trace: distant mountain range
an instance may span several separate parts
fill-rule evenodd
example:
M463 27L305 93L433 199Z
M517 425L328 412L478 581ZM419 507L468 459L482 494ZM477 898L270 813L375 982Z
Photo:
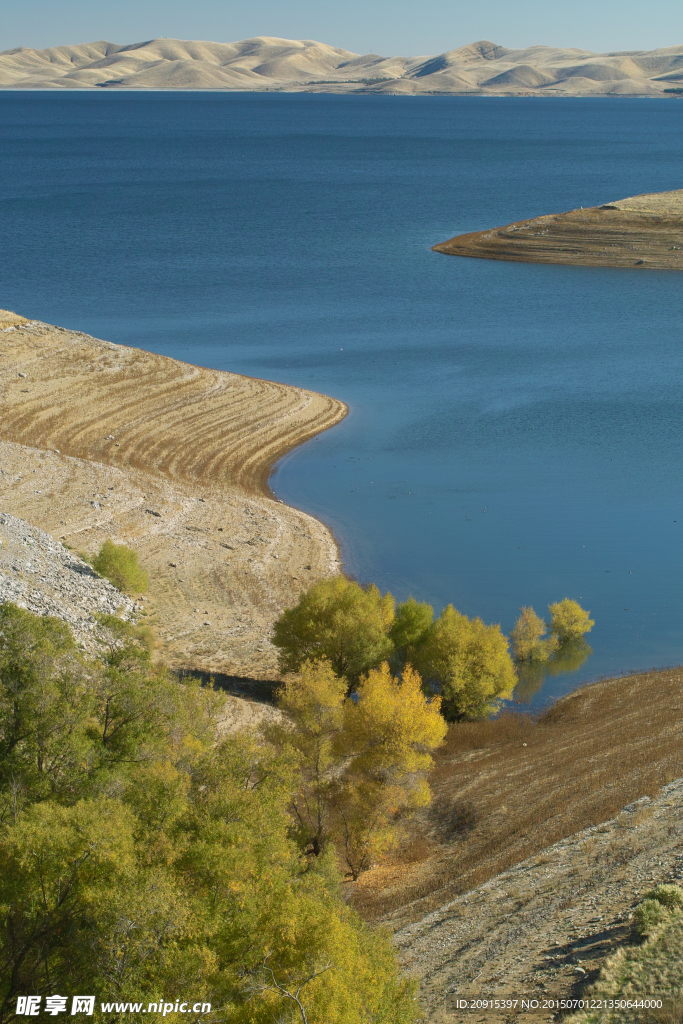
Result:
M257 37L237 42L223 43L161 39L127 45L101 42L36 50L22 47L0 53L0 89L182 89L305 92L427 94L658 96L683 92L683 45L654 50L597 54L584 50L534 46L524 49L509 49L484 40L433 56L385 57L375 54L362 55L314 41Z

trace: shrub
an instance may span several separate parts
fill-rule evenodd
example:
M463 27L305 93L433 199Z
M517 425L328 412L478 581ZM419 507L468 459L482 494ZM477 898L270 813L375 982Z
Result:
M155 645L155 634L153 628L147 624L140 625L135 622L124 620L115 615L99 613L95 616L99 624L109 630L115 645L120 647L131 641L140 645L142 649L151 652Z
M541 662L546 661L555 653L559 646L559 638L554 632L548 637L544 638L547 628L545 621L538 616L532 607L522 607L521 613L511 633L514 656L517 661L524 662Z
M654 889L645 894L645 900L655 900L669 910L683 909L683 891L678 885L672 884L660 884Z
M97 556L92 562L93 568L121 591L131 593L144 593L148 586L148 578L146 572L139 566L137 553L123 545L116 545L108 538L102 546Z
M679 886L672 884L661 884L646 893L643 900L636 908L633 914L632 929L642 939L647 938L653 930L668 919L672 913L680 912L683 908L683 891Z
M590 618L590 613L582 608L576 601L566 598L559 602L549 605L549 611L551 615L551 630L558 635L560 643L574 642L580 640L586 633L590 631L595 623Z
M633 914L632 925L633 930L640 939L648 937L653 930L669 917L669 912L663 904L655 899L647 898L637 906Z

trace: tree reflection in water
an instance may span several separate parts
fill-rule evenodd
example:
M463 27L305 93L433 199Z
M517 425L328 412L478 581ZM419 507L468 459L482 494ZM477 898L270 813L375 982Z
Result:
M553 656L546 661L517 664L518 681L513 694L513 699L520 703L529 703L548 677L578 670L593 652L591 647L584 639L563 644Z

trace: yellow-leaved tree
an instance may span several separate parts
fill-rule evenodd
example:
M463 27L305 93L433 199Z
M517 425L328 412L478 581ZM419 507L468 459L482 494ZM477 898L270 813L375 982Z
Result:
M388 664L384 663L361 679L354 698L345 702L344 730L340 736L340 744L348 750L349 762L334 798L337 831L342 840L346 862L354 880L369 867L373 859L393 847L398 837L396 825L399 817L431 803L431 791L425 776L433 762L431 752L443 742L448 727L440 712L441 698L427 698L422 689L421 676L408 665L399 678L392 677Z
M590 613L582 608L577 602L571 599L566 598L559 602L549 605L549 609L551 616L551 629L558 637L561 644L575 642L581 640L586 633L590 631L595 623L590 618Z
M457 611L452 605L448 605L430 627L415 652L415 666L426 682L440 688L446 718L453 720L483 717L497 710L503 700L510 699L517 679L508 646L508 641L498 625L487 626L479 617L471 619Z
M275 726L270 732L270 738L295 750L300 769L301 785L292 802L292 810L297 823L300 842L317 856L323 852L330 835L330 800L340 765L347 755L339 750L338 737L344 725L344 706L348 689L346 681L338 678L329 661L305 662L299 675L288 680L278 692L278 704L294 724L294 730Z
M371 860L394 845L399 834L400 816L430 802L431 794L425 776L432 764L431 752L442 743L448 728L440 712L441 698L425 696L418 673L408 666L400 678L393 677L386 663L362 677L354 694L346 697L346 682L336 677L328 661L305 664L298 678L287 682L279 693L279 706L287 713L291 725L272 727L268 738L296 752L303 784L291 804L301 836L310 853L320 854L331 837L339 841L350 873L355 878L370 865Z
M540 662L547 661L558 649L560 642L555 631L546 637L547 625L530 606L521 607L521 614L517 620L511 632L513 651L515 659L520 662Z

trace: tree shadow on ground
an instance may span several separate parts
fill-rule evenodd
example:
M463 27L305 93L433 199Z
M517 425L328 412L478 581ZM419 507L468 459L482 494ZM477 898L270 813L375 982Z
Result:
M282 680L258 680L253 678L230 675L218 672L210 672L194 669L179 669L176 674L180 680L189 676L200 679L205 686L212 679L215 687L233 695L262 703L276 704L275 693L282 684Z

